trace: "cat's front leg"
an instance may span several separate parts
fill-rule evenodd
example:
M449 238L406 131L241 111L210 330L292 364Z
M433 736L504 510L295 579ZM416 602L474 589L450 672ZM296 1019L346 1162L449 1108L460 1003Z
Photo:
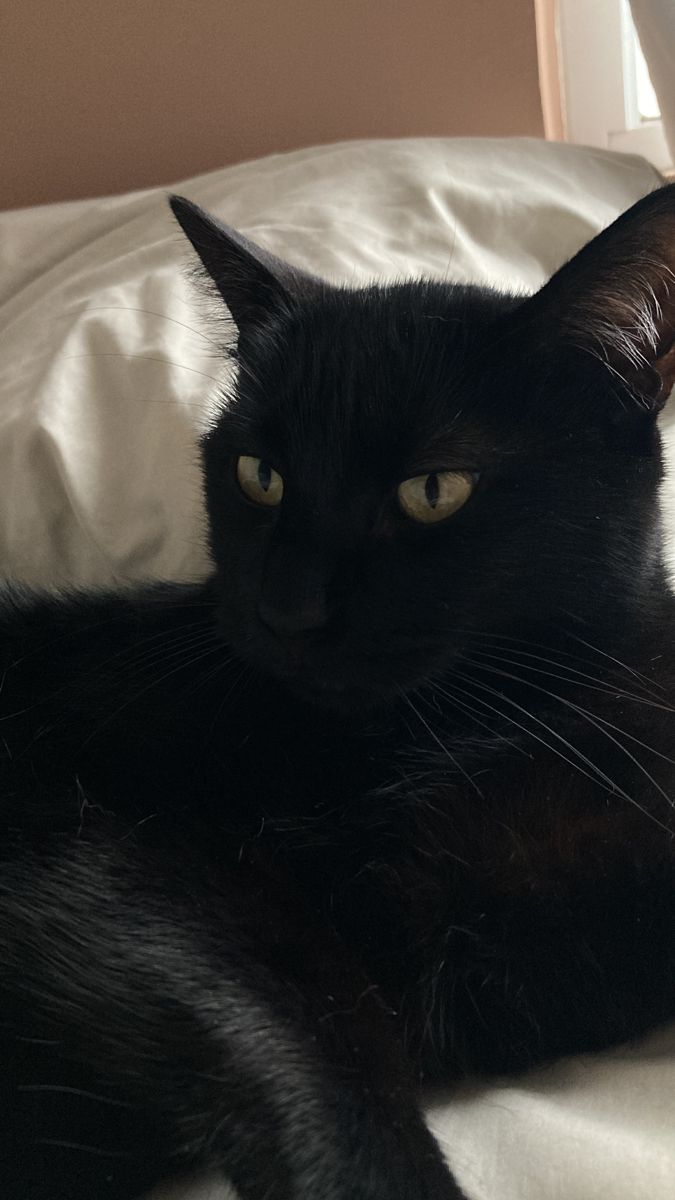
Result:
M202 1169L217 1170L234 1183L244 1200L454 1200L460 1196L418 1111L382 1005L326 937L324 945L293 908L282 914L266 883L244 869L209 886L206 868L185 859L139 853L132 841L76 842L56 852L27 854L0 869L1 1057L0 1193L4 1200L135 1200L159 1180Z

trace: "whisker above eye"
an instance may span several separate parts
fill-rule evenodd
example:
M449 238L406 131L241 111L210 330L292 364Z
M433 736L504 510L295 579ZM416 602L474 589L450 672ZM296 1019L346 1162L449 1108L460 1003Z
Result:
M192 372L218 385L222 384L222 381L197 369L181 363L161 357L148 356L129 352L90 352L62 356L67 360L103 358L121 358L129 360L134 359L153 362L166 366L174 367Z
M177 325L210 343L222 356L224 348L219 345L205 333L180 320L167 314L136 306L102 305L95 305L83 308L78 311L82 314L89 312L110 311L133 312L154 316Z

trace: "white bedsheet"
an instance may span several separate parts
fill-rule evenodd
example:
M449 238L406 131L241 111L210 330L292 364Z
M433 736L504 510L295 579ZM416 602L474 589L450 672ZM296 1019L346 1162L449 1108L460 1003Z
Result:
M212 406L213 382L223 371L217 344L226 331L217 309L195 295L179 270L190 256L158 190L3 214L0 222L0 576L46 587L202 576L207 569L196 441ZM531 290L598 229L659 182L652 168L638 159L527 140L428 140L353 143L298 152L230 168L180 184L178 189L278 253L332 279L350 282L420 273ZM640 1047L564 1063L516 1081L467 1086L447 1102L430 1104L429 1117L471 1200L672 1200L675 1196L675 1030L658 1032ZM202 1182L190 1200L221 1200L223 1189ZM162 1191L162 1200L188 1200L184 1189ZM675 511L666 490L665 511Z

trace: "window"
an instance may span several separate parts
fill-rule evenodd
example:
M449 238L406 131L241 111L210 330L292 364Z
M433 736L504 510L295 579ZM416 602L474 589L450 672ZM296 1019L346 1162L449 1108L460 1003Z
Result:
M558 0L557 29L560 76L568 141L642 155L662 170L672 167L671 158L665 138L656 99L632 20L627 0Z

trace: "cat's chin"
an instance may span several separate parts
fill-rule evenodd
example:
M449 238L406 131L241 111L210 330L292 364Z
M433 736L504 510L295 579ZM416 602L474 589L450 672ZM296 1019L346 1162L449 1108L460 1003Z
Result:
M370 688L346 682L312 679L296 679L289 677L279 679L283 686L297 698L312 705L321 707L349 717L367 714L373 714L393 706L397 694L395 689Z
M355 666L350 670L344 662L332 669L323 664L319 667L280 652L270 653L268 649L245 642L236 648L239 656L262 672L277 685L297 699L314 707L324 708L347 715L374 713L393 706L404 687L392 680L374 675L367 679Z
M240 649L241 657L259 669L284 691L306 704L350 716L376 712L393 706L397 697L403 689L393 682L376 678L364 679L355 668L350 671L343 662L337 669L315 668L305 662L301 665L291 657L287 658L283 655L258 653L249 645Z
M351 672L346 667L333 671L329 670L295 669L267 662L264 669L281 688L306 705L327 710L351 720L374 717L395 707L401 696L421 683L422 679L393 678L383 672L381 677L374 673L368 678L364 678L365 672L358 672L355 667Z

